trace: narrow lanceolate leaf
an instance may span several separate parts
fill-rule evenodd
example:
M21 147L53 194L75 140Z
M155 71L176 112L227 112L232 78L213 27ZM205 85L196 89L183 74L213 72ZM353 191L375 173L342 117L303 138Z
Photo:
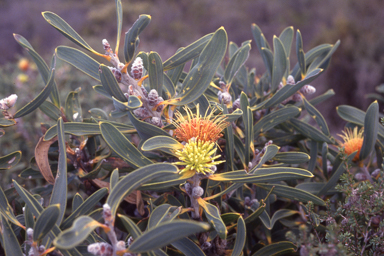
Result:
M272 77L271 90L272 92L276 91L280 83L281 82L287 67L287 57L282 43L278 37L274 36L273 40L274 52L273 66L272 73Z
M205 256L205 255L201 248L189 238L184 237L176 241L171 243L171 245L183 253L183 255L188 256Z
M132 166L139 167L145 166L153 162L147 158L127 139L116 127L111 124L107 122L100 122L99 124L101 133L104 139L111 149L115 152L126 161L132 165Z
M225 225L223 221L220 216L219 211L215 205L210 204L203 199L201 198L196 199L198 200L199 205L203 208L205 215L208 220L212 225L220 237L220 238L225 240L227 235L227 230Z
M251 110L250 111L249 103L247 95L243 92L242 92L240 96L240 105L243 112L243 118L245 133L245 143L244 147L245 151L244 150L245 159L245 163L249 163L251 150L253 149L253 114Z
M151 181L144 184L138 189L142 190L155 190L153 191L169 188L173 186L178 186L178 185L183 183L188 179L195 175L195 171L189 170L191 171L183 172L182 174L176 173L171 173L165 174L162 176L152 179Z
M54 244L57 248L66 249L70 249L82 243L89 235L93 230L99 227L103 227L104 225L98 222L92 218L88 216L79 216L74 223L70 228L59 234L59 236L54 240Z
M345 161L343 161L333 173L331 177L328 181L322 188L318 193L317 195L321 196L321 195L325 194L328 190L333 189L337 183L340 177L344 172L346 169L346 165L349 165L352 160L356 154L358 152L354 152L345 159Z
M79 207L74 210L73 211L70 216L69 216L65 219L60 227L64 230L68 228L72 225L73 221L80 216L89 214L93 209L94 206L98 203L99 203L102 198L108 193L108 189L106 188L101 188L95 192L84 201Z
M248 42L241 46L231 58L225 70L224 79L227 85L232 83L233 80L240 69L248 58L251 47L250 41L248 41Z
M161 94L164 81L164 74L162 61L160 55L156 52L150 52L148 56L148 71L150 87L151 89L155 89L159 94Z
M158 135L163 136L170 136L167 132L160 128L156 126L140 120L131 112L128 112L128 116L131 122L134 126L136 128L137 132L142 140L146 140L150 138Z
M246 239L246 228L245 223L242 217L241 216L238 218L237 225L237 229L236 238L234 246L232 253L232 256L238 256L242 255L242 254Z
M82 120L82 111L79 100L79 95L77 90L75 91L73 91L68 94L65 105L65 112L67 119L73 122L81 122Z
M118 214L119 219L121 220L124 226L129 233L130 237L131 235L134 240L135 240L140 236L141 236L142 233L140 229L131 219L124 215L120 214Z
M99 124L95 123L88 123L70 122L66 122L68 123L64 123L64 130L65 134L69 134L79 136L89 135L89 136L93 135L97 135L101 134L99 126ZM129 125L112 122L108 122L114 125L120 132L125 133L131 133L136 132L136 131L133 126ZM57 134L57 130L56 125L55 125L50 128L49 128L44 136L44 141L46 141L50 140L56 136Z
M33 235L33 241L37 242L40 241L51 231L60 215L60 205L56 204L55 205L51 205L49 206L45 209L43 211L38 217L36 221L35 225L33 229L34 230Z
M58 108L52 103L48 101L44 101L39 107L40 110L49 117L55 121L57 121L58 118L61 117L61 113L62 114L59 108Z
M255 171L254 174L249 174L242 170L240 171L236 171L224 173L209 175L209 179L218 181L238 183L254 183L273 182L285 180L298 179L313 177L311 173L306 170L298 168L284 167L274 167L270 168L260 168Z
M378 127L382 125L378 122L379 114L379 107L377 101L374 101L368 108L365 116L364 123L364 138L362 147L360 152L359 159L362 160L369 156L372 151L374 148L376 142L378 130Z
M134 95L130 95L127 102L126 99L124 102L120 101L114 97L112 96L113 103L117 111L122 112L132 111L142 106L142 102L141 101L138 97Z
M2 245L4 249L6 255L23 255L20 244L19 245L18 240L10 225L9 224L7 219L3 216L2 215L1 221L2 241Z
M301 152L280 152L282 153L277 153L273 158L273 160L283 163L288 164L298 164L307 162L310 160L310 156L308 154Z
M30 102L15 113L14 118L19 118L28 114L32 112L40 106L46 99L50 94L52 90L52 89L55 85L54 78L55 69L53 68L51 71L50 75L45 87L44 88L37 97L36 97Z
M322 69L316 69L318 70L314 70L311 74L308 74L304 80L298 82L294 85L287 85L282 88L275 93L270 99L254 107L252 107L252 110L257 110L263 108L269 108L275 105L280 103L294 94L299 90L305 85L308 84L315 79L322 73Z
M262 48L270 49L264 35L261 30L256 24L252 24L252 28L251 26L253 36L255 40L256 44L261 55L265 66L267 69L267 70L269 77L272 77L272 62L270 62L268 61L266 56L263 52Z
M279 150L281 148L275 145L269 145L269 147L268 145L264 154L256 166L252 168L253 169L249 171L250 174L254 174L258 169L259 168L268 161L272 159L277 153Z
M253 256L276 255L282 255L294 252L297 248L292 242L284 241L282 242L278 242L265 246L252 255Z
M262 204L250 215L245 219L245 224L249 226L252 226L252 222L253 224L255 220L256 221L259 216L264 212L266 205L263 201Z
M306 61L304 52L303 47L303 43L301 33L298 29L297 31L296 36L296 52L299 66L301 75L301 77L304 77L306 73Z
M273 128L277 125L286 121L298 115L301 111L301 109L296 107L297 106L289 106L277 110L268 114L264 116L255 124L253 129L254 131L254 135L258 135L261 132L265 132Z
M78 45L91 52L96 53L96 51L92 49L78 33L67 23L60 17L57 14L50 12L47 11L42 13L43 16L46 21L66 37L73 42Z
M117 167L116 169L114 169L110 177L110 190L112 190L115 185L116 185L119 180L119 171Z
M180 66L181 65L199 56L202 51L213 35L213 33L210 33L184 48L178 50L176 53L163 63L164 69L165 70L170 70Z
M64 132L63 121L60 117L57 124L57 129L59 149L59 153L58 168L52 193L50 200L50 205L59 204L60 206L60 214L56 222L57 225L60 225L63 219L66 210L67 198L67 166L66 145L64 136Z
M106 90L109 95L114 97L118 100L124 102L128 101L127 100L126 96L125 96L120 87L115 77L112 72L108 67L103 64L101 64L99 68L99 73L100 79L104 89Z
M319 111L309 102L305 98L303 99L305 108L307 111L309 113L319 126L322 131L326 136L330 136L330 134L326 121Z
M0 128L3 128L15 125L16 123L16 121L12 119L10 119L0 118Z
M63 60L68 63L75 67L89 76L97 80L98 81L100 81L99 72L98 72L100 64L100 63L81 51L77 50L77 49L65 46L60 46L55 49L57 55L59 59Z
M141 149L144 151L148 151L157 150L168 149L164 152L169 152L168 150L171 149L171 150L175 150L183 148L183 145L179 142L173 138L169 136L156 136L147 140L143 143Z
M146 252L160 248L180 239L184 237L187 237L193 234L210 230L210 224L200 222L183 220L175 220L175 221L164 223L158 226L143 233L140 237L135 240L128 249L129 252L137 253L141 253Z
M117 21L117 34L116 45L115 49L116 53L118 53L120 42L121 35L122 29L123 16L123 12L121 0L115 0L116 5Z
M205 91L208 87L220 64L224 56L226 51L227 41L227 36L226 32L223 28L219 28L214 34L205 47L199 56L197 64L193 67L184 80L182 89L179 96L176 98L171 100L170 103L176 105L185 105L198 99Z
M124 54L125 62L129 64L132 60L134 56L139 43L139 34L147 27L151 20L151 16L149 15L140 15L139 17L125 35Z
M336 108L338 114L343 120L362 126L364 126L365 115L364 111L361 110L351 106L345 105L341 105ZM378 135L382 138L384 138L384 128L381 124L378 127Z
M172 206L168 204L163 204L158 206L152 211L148 223L148 229L153 228L157 226L161 223L168 220L166 219L169 218L170 212L172 208Z
M20 186L17 182L13 180L13 182L15 189L31 211L34 216L39 216L44 209L43 208L39 202L30 193ZM77 249L74 248L72 249L65 250L63 249L59 251L65 256L79 256L83 255L79 253ZM51 231L50 230L49 236L51 240L55 239L61 231L57 225L55 224Z
M18 220L14 214L12 209L10 205L4 192L0 186L0 214L13 223L18 226L23 227L23 226Z
M280 197L287 198L294 200L296 200L302 202L306 202L311 201L316 204L319 205L325 206L325 202L323 200L316 196L306 191L288 186L275 184L257 184L257 186L262 188L268 191L270 191L273 186L274 188L272 192L274 194L275 194Z
M117 208L124 197L130 193L135 190L143 184L155 178L160 177L169 173L178 173L178 168L172 164L164 163L159 163L155 164L152 164L138 169L130 173L123 178L118 182L110 193L107 199L107 203L111 208L112 216L115 216Z
M25 48L35 62L45 84L47 84L49 80L50 76L50 70L48 66L41 56L37 53L26 39L20 35L16 34L13 35L15 39L21 46ZM60 108L60 100L57 86L55 81L51 92L49 96L51 100L56 107Z
M284 29L279 36L279 38L281 41L284 47L286 53L286 57L289 58L294 35L293 27L291 26Z
M21 151L16 151L14 152L9 154L5 156L0 157L0 170L7 170L12 168L18 164L20 160L22 155Z
M294 210L286 209L281 209L277 211L273 214L273 215L270 221L270 226L269 228L270 230L273 229L274 226L277 221L284 218L291 216L295 214L299 214L299 212Z
M315 141L322 142L326 142L330 144L334 143L333 142L330 137L329 137L317 129L310 125L304 122L294 118L293 117L290 121L290 122L295 129L296 130L303 135Z
M235 160L234 151L234 139L233 128L230 124L224 131L224 137L226 141L226 149L225 147L227 159L226 160L226 165L227 171L233 171L234 165L234 158ZM224 104L222 104L224 112L222 113L227 114L228 114L228 109L226 105Z

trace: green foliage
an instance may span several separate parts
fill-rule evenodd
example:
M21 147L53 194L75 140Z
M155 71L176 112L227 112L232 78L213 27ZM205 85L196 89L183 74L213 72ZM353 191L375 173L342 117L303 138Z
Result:
M239 46L229 41L223 27L180 49L165 62L157 52L138 52L140 36L151 21L150 15L141 15L125 35L123 63L118 59L123 17L121 1L116 0L117 22L116 48L112 49L107 40L102 40L104 53L97 52L65 21L54 13L44 11L43 16L50 25L87 52L65 46L57 46L50 68L24 37L15 34L16 41L29 52L40 73L45 87L37 97L24 103L14 114L15 96L4 98L0 103L4 117L0 119L1 135L6 138L10 127L18 123L14 120L40 110L48 117L42 125L44 135L40 138L29 166L20 174L20 178L28 178L37 186L29 192L15 180L12 188L0 192L0 212L2 216L2 247L8 255L42 255L57 251L64 255L107 255L290 255L296 251L323 254L338 249L342 251L376 253L382 245L382 220L375 226L376 216L381 216L382 177L377 181L372 171L380 167L384 146L384 129L378 122L378 103L374 101L365 112L349 106L340 106L336 112L351 126L365 127L361 138L350 136L343 142L337 143L316 105L333 95L333 90L308 100L316 90L310 83L327 70L332 55L339 45L320 45L305 53L301 33L297 30L295 46L298 61L291 71L291 49L295 39L293 26L272 39L272 49L258 25L252 24L251 33L267 70L263 75L245 66L252 46L251 39ZM90 98L93 105L85 112L80 88L74 87L67 95L63 106L56 79L61 59L95 80L94 91L106 98L107 102ZM0 156L0 169L12 171L21 159L21 151ZM326 209L334 224L323 226L319 213ZM98 63L88 53L103 57L107 63ZM324 203L328 196L345 204ZM350 225L339 225L340 219L343 215ZM351 172L361 182L355 185ZM340 176L345 184L337 187ZM40 202L49 197L49 203ZM346 242L355 246L346 248ZM304 226L309 221L311 229ZM184 67L190 62L189 71Z

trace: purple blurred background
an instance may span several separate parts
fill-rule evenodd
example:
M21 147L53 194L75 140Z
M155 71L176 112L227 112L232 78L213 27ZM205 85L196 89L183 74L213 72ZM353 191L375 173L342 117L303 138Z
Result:
M274 34L279 35L285 27L290 26L300 30L303 36L304 50L308 51L314 46L324 43L334 43L340 38L341 44L332 59L330 68L313 83L317 90L317 95L331 88L335 91L336 95L319 108L327 120L332 133L339 133L338 129L344 122L336 115L335 106L342 104L349 104L365 110L373 99L365 99L364 94L375 92L375 87L384 82L384 1L380 0L351 1L337 0L312 1L308 0L237 0L196 0L192 1L182 0L122 0L124 12L123 32L127 31L140 14L149 14L153 17L151 23L140 36L141 42L139 49L145 51L157 51L164 61L180 47L185 46L204 35L224 26L228 33L229 40L239 44L246 40L252 39L251 24L255 23L261 28L270 43ZM13 38L13 32L24 36L42 56L48 60L53 53L55 47L61 44L75 46L46 22L41 15L41 11L51 11L61 16L96 50L102 51L101 39L105 38L115 46L116 27L115 0L86 0L82 1L66 0L0 0L0 66L8 62L16 62L19 57L27 55ZM261 58L253 41L251 54L246 66L256 67L258 75L263 73L264 69ZM292 64L296 63L295 51L292 47Z

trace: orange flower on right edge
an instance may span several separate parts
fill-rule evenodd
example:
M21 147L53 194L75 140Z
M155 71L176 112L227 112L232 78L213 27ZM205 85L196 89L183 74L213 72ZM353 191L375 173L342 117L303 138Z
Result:
M362 128L358 130L358 127L354 127L353 131L351 128L347 128L343 131L341 132L344 134L338 134L343 140L345 142L338 142L341 147L344 148L345 154L349 155L354 152L357 151L357 153L353 159L352 161L357 161L359 160L359 156L363 143L364 138L363 133L364 129Z

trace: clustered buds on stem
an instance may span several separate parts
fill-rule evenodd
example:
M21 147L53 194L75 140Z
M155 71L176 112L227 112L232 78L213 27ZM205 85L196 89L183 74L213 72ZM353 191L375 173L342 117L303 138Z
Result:
M220 88L221 90L218 91L218 98L220 103L228 104L232 101L232 97L229 93L229 90L230 86L228 86L222 81L219 82Z
M113 256L118 255L129 256L133 255L125 252L126 248L126 242L121 240L118 242L116 234L114 230L114 216L112 216L111 207L107 204L103 204L103 210L102 217L103 215L105 225L110 229L107 234L111 244L105 242L101 242L95 243L88 245L87 250L91 254L99 256Z
M33 240L33 235L34 231L32 228L28 228L26 232L27 234L27 239L25 243L29 245L31 247L28 253L28 256L38 256L43 255L43 254L45 251L45 246L43 245L38 246Z
M298 102L302 101L304 95L305 96L310 95L315 93L317 89L310 85L304 85L301 89L290 97L281 102L283 103L281 104L285 104L292 100L293 101ZM295 85L296 82L295 81L294 77L291 75L290 74L287 78L286 83L286 85L284 85L281 81L278 88L278 90L279 90L285 86L286 86Z

